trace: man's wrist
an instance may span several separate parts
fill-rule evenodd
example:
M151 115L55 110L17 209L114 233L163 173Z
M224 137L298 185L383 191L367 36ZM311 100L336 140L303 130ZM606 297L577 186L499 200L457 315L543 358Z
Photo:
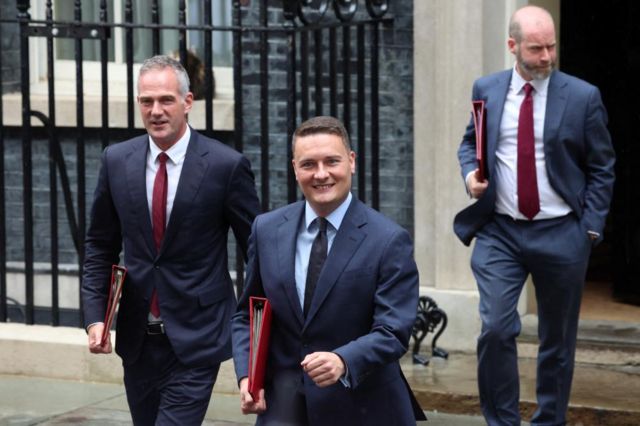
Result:
M86 327L86 332L88 333L91 328L96 325L100 324L104 324L104 322L96 322L92 323Z

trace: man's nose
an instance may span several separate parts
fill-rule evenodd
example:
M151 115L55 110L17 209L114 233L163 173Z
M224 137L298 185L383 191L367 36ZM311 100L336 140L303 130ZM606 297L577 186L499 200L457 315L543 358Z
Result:
M317 179L324 179L328 177L328 174L326 169L322 163L320 163L317 168L314 177Z
M546 62L550 61L550 57L551 57L549 49L549 48L544 47L546 48L542 48L541 59Z
M154 101L152 105L151 112L151 114L156 115L161 115L162 113L162 109L160 103L161 102Z

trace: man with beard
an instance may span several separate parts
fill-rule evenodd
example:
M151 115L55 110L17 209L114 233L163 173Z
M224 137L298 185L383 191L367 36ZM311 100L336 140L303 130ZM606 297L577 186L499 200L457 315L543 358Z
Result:
M533 425L565 425L572 378L580 301L591 247L600 241L613 190L615 156L606 126L607 117L598 88L554 69L556 58L556 40L553 19L545 9L527 5L514 13L509 24L508 48L516 57L515 68L478 79L473 86L473 100L483 100L486 107L486 179L481 179L476 158L475 131L473 121L468 125L458 152L461 169L468 193L477 201L459 213L454 220L454 231L467 246L475 236L476 241L471 260L471 266L479 288L482 329L478 342L478 383L483 412L488 425L519 425L519 387L516 342L521 327L517 307L518 299L528 275L532 276L537 298L540 342L537 367L537 409L531 421Z

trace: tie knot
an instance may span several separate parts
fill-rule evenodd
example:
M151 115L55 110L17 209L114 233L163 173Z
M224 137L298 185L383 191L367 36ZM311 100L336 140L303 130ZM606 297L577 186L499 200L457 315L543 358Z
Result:
M524 93L525 91L525 96L530 96L534 88L533 87L530 83L525 83L525 84L523 87Z
M169 157L168 156L165 152L161 152L158 156L159 163L162 165L162 164L166 164L167 161Z
M317 220L319 231L321 233L326 233L327 227L327 222L326 218L322 217L318 217Z

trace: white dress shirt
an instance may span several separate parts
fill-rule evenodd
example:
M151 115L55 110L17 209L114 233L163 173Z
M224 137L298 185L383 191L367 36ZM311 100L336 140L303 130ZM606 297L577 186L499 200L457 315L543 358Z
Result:
M517 177L517 135L520 106L524 98L523 86L527 83L518 73L514 66L510 85L505 102L501 122L496 154L496 165L493 178L496 185L496 212L517 219L528 219L518 210ZM558 194L551 186L547 176L543 141L544 135L544 127L549 79L528 81L535 88L532 93L533 101L535 152L537 181L540 203L540 210L533 220L554 218L563 216L571 212L571 208Z
M165 227L169 220L175 198L177 188L191 134L189 125L187 129L182 137L173 145L168 150L164 151L169 157L166 164L168 182L167 191L166 220ZM149 211L151 218L154 180L159 166L158 155L163 151L155 144L149 135L149 150L147 155L146 168L146 188Z
M304 307L304 298L308 266L311 249L314 240L318 233L319 229L316 221L317 215L307 201L305 205L305 215L298 231L296 246L295 267L295 274L296 288L301 307ZM352 199L350 192L344 202L326 217L327 221L327 256L330 251L335 237Z

